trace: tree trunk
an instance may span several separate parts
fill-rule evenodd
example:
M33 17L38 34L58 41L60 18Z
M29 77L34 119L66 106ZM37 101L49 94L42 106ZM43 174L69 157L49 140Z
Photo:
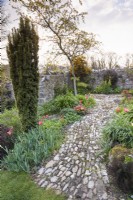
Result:
M72 67L72 71L73 81L74 93L75 97L77 95L77 91L76 78L74 71L74 68L73 63L71 63Z

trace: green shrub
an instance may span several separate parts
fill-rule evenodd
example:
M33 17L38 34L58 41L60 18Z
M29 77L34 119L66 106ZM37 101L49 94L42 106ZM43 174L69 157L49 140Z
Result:
M5 110L4 113L0 114L0 124L2 124L8 127L13 127L13 132L16 133L20 133L22 132L22 128L19 116L18 114L18 110L15 108L10 109L12 110Z
M70 108L66 108L62 109L60 113L62 116L64 120L64 124L68 124L72 123L81 119L81 116L77 114L77 113L74 109Z
M120 94L122 89L118 87L117 87L113 89L113 93L116 94Z
M65 119L67 124L70 124L81 119L81 116L76 113L69 112L64 115L64 119Z
M101 94L112 94L113 93L113 89L112 89L110 81L109 82L105 81L102 83L100 84L102 85L97 86L94 91L94 93Z
M133 153L133 149L128 149L121 145L115 145L117 146L113 147L109 153L109 165L110 171L115 177L115 179L119 187L126 193L128 192L129 193L133 191L133 159L132 157Z
M76 99L76 95L75 97L72 93L68 93L65 95L60 95L58 96L54 99L50 101L39 107L38 114L42 116L42 115L49 114L54 114L58 113L64 108L71 108L78 104L78 100Z
M95 101L93 97L89 95L84 95L86 96L82 95L77 95L76 97L78 100L79 102L80 100L85 107L93 107L95 105Z
M68 93L65 95L60 95L55 98L54 103L55 108L56 106L57 111L60 111L64 108L71 108L78 104L78 102L76 98L77 97L72 94L72 93Z
M39 105L38 111L38 115L41 116L48 114L54 114L58 112L58 111L54 104L54 100L50 100L52 101L47 102L40 106Z
M54 150L58 149L60 145L63 138L60 122L59 124L55 126L55 122L44 122L44 124L39 126L39 128L33 129L26 134L19 135L18 140L18 141L15 145L13 150L8 152L8 156L2 161L2 167L10 171L17 171L15 172L22 171L29 172L34 168L40 164L41 164L42 160L45 159L51 155Z
M67 108L73 108L80 103L81 100L82 102L82 104L86 107L91 107L95 105L95 101L93 97L89 95L83 96L85 95L78 95L74 96L72 93L68 93L65 95L60 95L58 96L53 100L44 104L45 105L40 106L38 113L41 117L42 116L46 114L53 114L60 113L62 109Z
M114 88L115 87L118 80L118 76L116 71L114 70L106 70L103 75L103 80L107 82L109 82L110 80L111 86L112 87Z
M107 124L103 130L101 141L102 146L105 152L108 153L109 150L116 144L122 144L126 146L128 148L133 148L133 127L132 125L123 114L118 114L114 119Z
M54 92L55 96L56 97L60 95L66 95L68 91L68 88L66 84L61 86L59 85L58 85L54 88Z
M83 82L77 82L78 95L79 94L81 94L86 95L84 94L88 93L88 84L87 84Z

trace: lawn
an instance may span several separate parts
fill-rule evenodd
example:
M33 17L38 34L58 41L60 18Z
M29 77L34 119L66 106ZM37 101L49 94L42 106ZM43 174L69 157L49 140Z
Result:
M43 188L39 188L32 180L29 174L23 172L19 173L6 171L1 171L0 174L1 195L1 200L65 200L65 197L60 195L56 195L54 191L50 190L46 190Z

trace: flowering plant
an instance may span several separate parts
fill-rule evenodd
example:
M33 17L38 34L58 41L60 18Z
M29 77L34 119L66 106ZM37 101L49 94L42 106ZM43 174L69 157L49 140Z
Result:
M44 115L46 116L42 116L42 117L38 122L38 124L39 126L43 124L44 120L44 119L48 119L49 115Z
M86 112L86 107L84 105L80 104L76 106L75 105L74 109L77 113L81 114L85 114Z

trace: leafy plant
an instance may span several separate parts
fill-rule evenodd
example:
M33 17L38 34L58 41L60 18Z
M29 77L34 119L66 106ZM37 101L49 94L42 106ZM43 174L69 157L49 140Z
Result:
M64 124L70 124L81 119L81 116L77 114L77 113L74 109L68 108L66 108L61 111L62 117L64 120Z
M77 82L77 86L78 92L79 94L83 94L83 95L87 93L88 93L88 84L83 82Z
M1 128L0 135L0 159L1 161L6 154L7 156L7 152L8 150L13 148L14 144L14 140L13 129L11 128L9 128L1 124L0 125L0 130Z
M15 108L10 109L12 110L5 110L4 113L0 114L0 124L2 124L6 126L11 128L12 126L13 128L13 130L14 134L18 134L22 132L22 127L20 119L18 114L18 110Z
M119 114L111 121L107 124L103 130L101 141L102 146L104 150L106 153L116 144L122 144L129 148L133 148L133 126L131 124L123 114Z
M93 107L96 103L94 98L92 97L94 96L88 95L77 95L76 97L80 103L81 102L85 107L89 108L87 107Z
M18 140L18 141L15 145L13 150L9 152L7 156L2 162L2 167L8 170L17 172L20 171L31 172L32 168L36 168L42 161L44 159L51 155L54 150L59 148L60 145L63 138L61 127L61 125L57 125L55 128L55 123L54 121L54 125L51 125L52 122L44 122L44 126L43 124L39 126L39 128L34 129L30 130L28 134L23 134L19 135Z
M68 91L68 88L66 84L65 85L61 85L63 86L59 85L55 86L54 90L55 96L56 97L60 95L66 95Z
M111 86L112 87L114 88L115 87L118 80L118 76L116 71L111 69L112 70L106 70L103 75L103 80L107 82L109 82L110 80Z
M59 111L64 108L71 108L76 105L78 104L78 100L77 100L76 96L75 96L71 93L67 93L66 95L61 95L56 97L58 98L55 98L54 103L54 105L58 111Z
M54 104L54 100L50 100L52 101L47 102L40 106L39 105L38 111L38 115L41 116L48 114L54 114L58 112L58 110L55 106Z
M111 82L109 81L105 81L100 84L102 85L97 86L94 91L94 93L103 94L112 94L113 92L113 90L111 86Z

